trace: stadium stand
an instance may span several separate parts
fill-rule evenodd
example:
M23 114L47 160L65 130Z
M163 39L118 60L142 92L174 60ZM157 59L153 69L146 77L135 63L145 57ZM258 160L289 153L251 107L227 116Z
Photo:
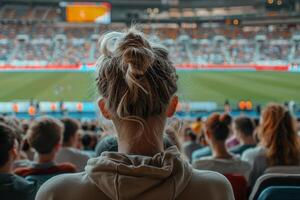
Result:
M271 63L277 65L285 65L291 63L299 63L300 47L299 33L298 28L291 28L280 32L276 29L272 31L264 30L256 30L246 31L241 28L220 28L220 29L228 29L220 35L218 30L206 28L195 28L194 32L200 35L189 34L189 31L179 27L174 28L175 35L170 29L164 30L160 29L156 30L161 32L161 38L156 38L170 50L170 54L175 64L258 64ZM94 63L99 55L96 40L100 37L103 32L110 30L117 30L121 27L99 26L83 26L79 27L67 25L59 26L38 24L32 25L21 26L15 29L15 25L1 25L0 38L1 49L0 60L1 64L24 65L35 65L60 64L64 65L71 64L89 64ZM232 36L228 33L238 31L240 33ZM201 34L201 32L212 33L208 35ZM6 30L16 30L16 32L10 32Z

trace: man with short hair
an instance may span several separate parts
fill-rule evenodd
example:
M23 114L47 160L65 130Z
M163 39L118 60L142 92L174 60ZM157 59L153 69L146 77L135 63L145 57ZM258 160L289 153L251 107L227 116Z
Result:
M20 168L16 169L15 173L24 177L28 177L31 181L32 180L36 181L40 185L48 179L58 174L68 173L72 173L76 171L76 167L69 163L56 164L54 161L61 144L62 136L64 130L64 126L59 120L49 117L42 117L34 121L33 121L28 130L28 142L31 147L37 152L37 157L35 161L31 163L29 167Z
M75 165L78 171L84 171L84 167L86 166L87 162L87 161L90 157L88 155L81 151L75 148L78 141L78 137L79 137L78 131L80 130L80 122L74 119L70 118L64 118L61 120L63 123L65 128L64 129L63 146L58 153L56 160L59 163L65 162L69 162Z
M254 122L253 122L251 118L244 116L242 116L235 119L233 125L233 130L234 134L239 142L239 145L236 146L230 149L230 153L231 152L238 155L242 155L244 151L250 148L252 148L256 146L256 143L254 138L253 135L255 128Z
M17 176L12 173L13 169L13 164L15 160L18 156L18 145L16 134L13 129L6 124L0 122L0 194L1 200L18 200L21 198L24 200L33 200L35 196L36 188L35 184L26 180L21 177Z

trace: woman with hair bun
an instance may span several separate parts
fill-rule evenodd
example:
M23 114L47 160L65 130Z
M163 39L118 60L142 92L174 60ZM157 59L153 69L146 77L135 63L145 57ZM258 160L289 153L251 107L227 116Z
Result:
M229 152L227 148L225 143L230 133L230 129L229 126L231 121L227 120L230 118L228 114L221 115L217 113L213 113L207 120L205 126L206 124L206 129L205 136L212 150L212 156L203 157L198 160L193 161L193 166L197 169L209 170L216 171L223 174L232 174L230 173L244 175L247 179L251 168L250 164L244 161L241 161L239 157L237 157Z
M268 167L281 166L300 166L300 144L299 137L296 130L296 121L289 112L284 106L279 104L271 103L263 110L259 127L258 128L258 135L260 142L256 148L250 149L244 152L242 159L247 161L252 164L252 168L250 176L250 185L254 185L255 181L261 176Z
M164 151L163 144L163 134L167 118L172 116L176 109L178 98L175 94L177 90L177 76L176 71L168 56L168 51L159 44L150 43L143 34L131 28L128 32L122 33L114 32L103 35L100 45L101 55L97 64L98 68L96 81L101 98L98 103L100 109L104 117L112 121L117 132L118 152L104 152L98 157L89 160L85 168L85 172L73 175L64 175L55 177L42 186L37 195L37 200L66 200L70 199L75 200L83 199L96 200L106 200L111 199L116 200L139 199L143 200L164 199L182 199L186 200L201 196L201 199L220 200L234 199L230 183L221 175L215 172L194 170L186 161L182 160L181 155L177 148L173 146Z

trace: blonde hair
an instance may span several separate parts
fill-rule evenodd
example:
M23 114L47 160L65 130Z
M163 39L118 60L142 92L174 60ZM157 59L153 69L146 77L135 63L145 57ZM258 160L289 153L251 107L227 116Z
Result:
M168 57L168 52L163 46L149 42L143 34L134 28L130 28L126 33L115 32L111 32L104 35L100 41L100 51L101 55L97 63L98 70L96 79L99 92L106 100L106 106L115 117L127 120L134 119L139 122L141 122L151 116L158 116L165 112L171 98L177 90L177 76L176 71L172 63Z
M262 145L266 146L266 155L270 166L281 165L298 165L300 160L300 145L295 126L295 122L289 111L282 105L273 103L268 105L264 110L262 114L262 122L259 133L262 141Z

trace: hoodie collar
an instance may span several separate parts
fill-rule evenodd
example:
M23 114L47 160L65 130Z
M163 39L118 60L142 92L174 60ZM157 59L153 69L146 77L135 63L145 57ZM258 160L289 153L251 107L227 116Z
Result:
M130 155L114 152L104 152L100 157L96 158L90 159L85 169L91 181L103 192L109 197L114 200L142 199L146 200L155 199L158 195L162 199L174 199L184 190L190 179L192 174L192 169L190 165L181 159L180 153L176 147L172 146L163 152L157 154L152 157L137 155Z

